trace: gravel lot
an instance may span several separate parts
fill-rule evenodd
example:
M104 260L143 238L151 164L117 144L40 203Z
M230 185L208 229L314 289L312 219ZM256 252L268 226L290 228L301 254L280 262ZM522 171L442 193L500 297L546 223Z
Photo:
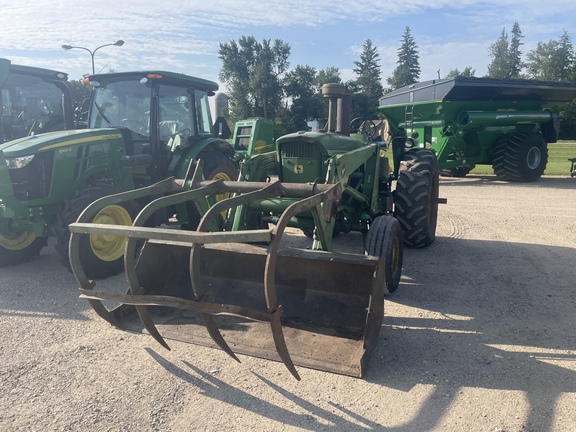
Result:
M95 315L85 300L79 300L75 278L62 269L53 250L46 248L38 259L24 265L0 269L0 431L222 431L226 430L293 431L491 431L576 431L576 178L544 178L533 184L510 184L496 181L493 176L471 176L464 179L442 179L440 193L449 203L440 206L437 241L424 250L406 250L402 283L394 295L387 298L382 332L363 380L298 367L303 381L296 382L281 364L244 356L239 365L221 351L174 342L167 352L150 337L117 331ZM337 248L361 251L359 235L339 236ZM106 284L124 286L122 276L106 280Z

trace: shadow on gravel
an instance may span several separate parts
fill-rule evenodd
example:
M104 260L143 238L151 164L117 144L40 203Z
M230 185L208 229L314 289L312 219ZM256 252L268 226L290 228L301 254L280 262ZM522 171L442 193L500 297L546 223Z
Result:
M509 182L498 180L495 175L476 175L470 174L464 178L460 178L440 177L440 194L442 197L442 186L462 186L473 187L492 186L496 185L504 187L507 185L516 187L535 188L542 188L576 190L576 179L568 177L547 177L545 176L535 182Z
M428 430L436 427L465 388L476 388L523 392L530 405L523 431L551 431L555 405L562 393L576 393L576 332L576 305L573 282L574 249L541 245L439 238L432 250L405 250L404 273L407 277L393 296L388 297L381 340L368 362L367 381L407 392L420 383L434 386L434 393L422 405L417 415L403 427L407 430Z

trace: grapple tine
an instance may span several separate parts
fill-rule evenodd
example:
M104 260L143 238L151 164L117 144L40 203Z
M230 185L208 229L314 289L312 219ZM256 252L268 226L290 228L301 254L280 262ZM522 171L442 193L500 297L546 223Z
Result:
M155 340L161 345L168 350L172 350L171 349L162 336L161 336L149 314L147 306L135 306L139 317L143 324L146 329Z
M276 311L271 314L271 318L270 324L276 350L284 364L297 381L301 380L288 351L285 341L281 322L280 318L282 313L282 306L279 306Z
M224 339L213 319L211 315L207 314L202 314L206 328L209 334L216 344L231 357L239 363L240 361L235 354L231 349Z

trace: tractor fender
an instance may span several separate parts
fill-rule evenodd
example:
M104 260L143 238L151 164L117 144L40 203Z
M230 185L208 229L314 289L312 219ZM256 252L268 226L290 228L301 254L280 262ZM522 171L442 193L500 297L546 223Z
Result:
M228 142L220 138L213 137L211 138L205 138L199 141L195 141L190 145L183 149L183 150L173 174L176 178L184 178L188 169L189 164L194 160L196 160L201 153L205 151L218 151L224 154L230 158L234 155L234 147Z

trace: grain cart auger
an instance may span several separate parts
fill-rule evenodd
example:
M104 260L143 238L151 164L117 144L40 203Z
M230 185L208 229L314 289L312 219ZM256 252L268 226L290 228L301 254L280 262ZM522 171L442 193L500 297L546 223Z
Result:
M282 361L295 378L300 379L294 365L362 377L368 352L376 343L383 317L385 295L398 286L402 267L403 235L417 233L413 246L425 246L434 240L438 196L438 177L434 155L430 150L408 149L405 140L395 142L396 169L390 170L383 144L349 137L349 96L341 85L325 85L323 91L330 102L330 118L326 132L304 132L285 135L277 139L275 151L249 156L242 166L239 181L202 181L201 161L192 163L188 175L182 179L169 179L146 188L107 197L88 205L75 224L71 224L70 261L80 287L81 297L88 299L98 314L113 325L129 330L146 331L167 348L166 338L220 348L237 360L236 353ZM80 259L79 246L83 235L96 234L126 237L125 270L129 288L126 295L95 290L95 283L87 277ZM148 194L156 196L136 217L131 227L88 223L101 208ZM195 231L148 227L148 219L158 211L182 203L193 203L203 217ZM332 250L332 237L336 232L361 231L366 253L345 253ZM419 196L411 210L405 205L401 212L409 222L406 228L393 216L395 195L408 195L412 192ZM289 247L287 227L300 229L312 237L312 245L305 248ZM392 191L391 184L397 179L401 189ZM103 302L115 302L116 308L108 309ZM223 195L230 197L219 201L214 198Z

